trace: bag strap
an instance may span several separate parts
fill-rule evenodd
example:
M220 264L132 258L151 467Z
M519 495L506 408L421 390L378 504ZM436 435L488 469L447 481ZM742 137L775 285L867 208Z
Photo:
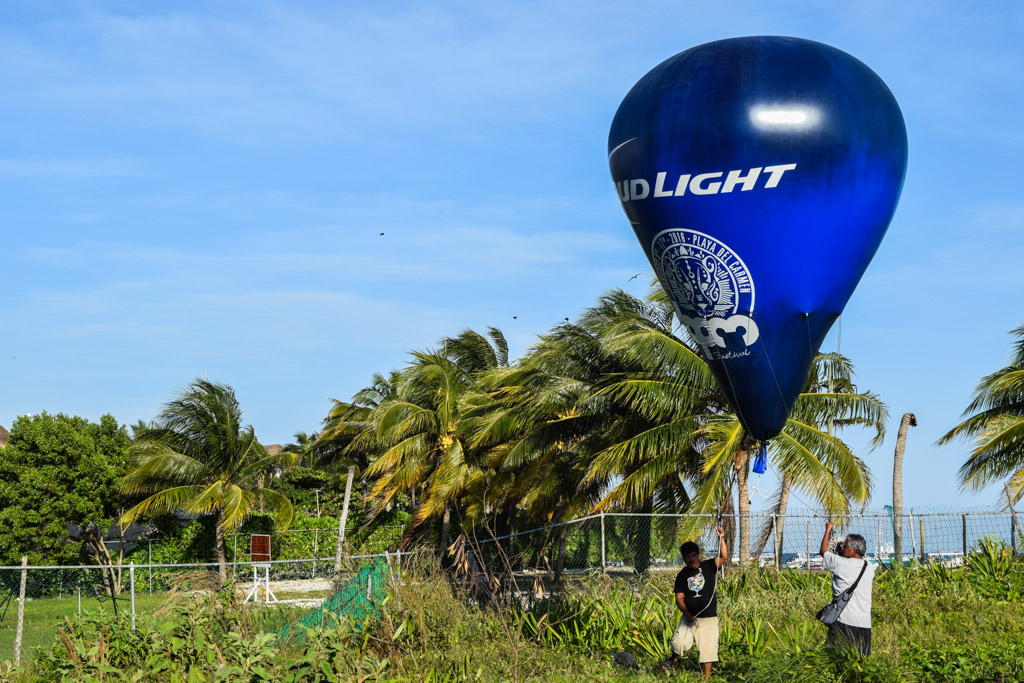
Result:
M852 595L853 592L857 587L860 581L866 570L867 564L868 564L866 560L864 560L864 564L861 569L860 573L854 583L848 588L843 592Z

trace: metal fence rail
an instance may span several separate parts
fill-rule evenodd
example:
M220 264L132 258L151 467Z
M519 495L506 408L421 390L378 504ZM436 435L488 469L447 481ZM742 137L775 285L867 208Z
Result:
M809 570L813 569L827 516L813 511L795 511L782 517L761 513L739 516L604 513L501 536L472 532L469 540L476 560L494 570L560 575L597 570L614 574L633 574L677 569L681 564L679 545L686 540L697 540L708 556L717 553L718 539L712 529L717 523L727 527L734 562L739 558L738 529L743 522L749 528L751 543L746 552L752 563ZM13 650L15 662L20 658L22 628L53 638L53 628L63 620L89 613L136 615L150 613L171 597L220 588L220 565L216 563L146 563L102 565L0 567L0 659ZM986 536L1004 543L1017 554L1019 527L1012 512L992 510L925 512L908 511L900 517L883 511L848 515L838 521L837 535L856 533L866 538L869 558L889 562L937 562L956 567ZM254 565L248 554L248 538L229 548L230 561L223 564L228 576L244 594L262 574L275 594L323 599L336 584L333 564L337 529L308 530L272 534L275 561ZM366 563L383 558L397 578L406 562L420 556L439 557L446 548L428 548L398 552L399 532L394 532L387 548L362 545L372 552L349 552L342 557L340 576L355 575ZM307 557L287 557L307 545L312 532L316 550ZM902 552L896 558L896 537L902 541Z
M598 526L576 528L567 546L566 567L579 568L596 565L592 549L599 546L604 548L603 560L597 566L638 570L677 567L681 564L679 546L686 540L696 540L708 555L717 554L718 541L711 528L718 522L728 527L733 562L740 560L738 529L742 520L749 527L751 543L746 556L753 562L791 568L807 568L817 553L828 517L820 513L799 512L778 516L769 514L733 515L720 519L715 516L654 515L606 513ZM919 513L910 510L898 519L887 513L848 515L839 520L835 532L839 537L854 533L865 537L868 557L885 562L937 561L956 566L986 536L1000 540L1018 554L1018 532L1011 512L991 511ZM695 526L703 532L693 539L684 530ZM901 542L901 559L895 559L897 531Z

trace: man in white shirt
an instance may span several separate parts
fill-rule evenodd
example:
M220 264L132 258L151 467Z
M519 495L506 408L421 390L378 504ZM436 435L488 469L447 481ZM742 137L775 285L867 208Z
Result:
M828 520L821 544L822 567L833 574L832 586L833 596L837 597L861 577L847 604L836 621L828 627L827 643L836 645L853 646L865 657L871 654L871 606L873 581L876 567L865 560L866 542L862 535L849 534L844 543L837 545L836 552L827 551L834 524L833 520Z

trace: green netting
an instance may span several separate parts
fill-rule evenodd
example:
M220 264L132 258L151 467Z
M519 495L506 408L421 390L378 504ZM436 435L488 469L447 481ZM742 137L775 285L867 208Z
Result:
M379 558L363 566L356 575L322 604L292 624L284 627L279 634L282 640L295 639L301 641L305 633L305 627L317 627L323 625L328 613L334 614L338 621L350 623L355 631L359 631L368 618L379 619L381 615L381 606L387 593L386 586L388 575L388 567L384 558Z

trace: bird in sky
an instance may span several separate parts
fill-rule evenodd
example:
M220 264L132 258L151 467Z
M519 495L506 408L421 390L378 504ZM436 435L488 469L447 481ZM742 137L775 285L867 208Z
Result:
M630 277L628 281L631 281L637 278L641 273L638 273Z

